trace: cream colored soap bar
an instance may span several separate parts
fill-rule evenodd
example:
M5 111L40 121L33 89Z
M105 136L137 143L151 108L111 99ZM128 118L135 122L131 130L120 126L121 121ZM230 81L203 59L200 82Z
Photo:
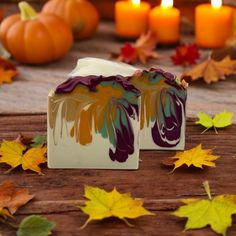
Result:
M183 150L185 146L185 107L187 95L186 88L187 85L185 81L180 81L172 74L159 69L154 69L154 68L147 71L145 70L137 73L127 79L141 91L141 104L140 111L141 115L140 134L140 148L150 150Z
M177 80L175 76L159 69L142 70L123 63L118 63L96 58L85 58L78 60L78 66L70 73L70 79L58 86L55 91L51 91L48 98L48 164L50 168L92 168L115 169L137 169L139 161L139 149L145 149L161 150L164 149L180 150L184 149L185 143L185 106L187 93L185 83Z
M109 64L109 62L104 63L98 59L93 68L88 68L91 59L87 58L78 62L78 67L70 74L71 78L57 87L55 91L51 91L48 98L48 166L51 168L75 168L130 169L137 169L139 164L139 135L140 119L139 115L140 99L140 92L132 85L128 81L123 79L123 76L130 76L135 72L134 68L124 65Z

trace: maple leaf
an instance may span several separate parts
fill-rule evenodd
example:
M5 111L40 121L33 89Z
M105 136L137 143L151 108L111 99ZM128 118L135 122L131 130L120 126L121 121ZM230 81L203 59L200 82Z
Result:
M51 235L52 231L51 233L52 229L56 226L56 223L52 221L50 221L46 218L41 216L36 215L32 215L23 219L20 224L17 232L17 236L46 236Z
M185 230L194 229L198 229L203 228L210 225L211 229L217 233L226 236L226 232L228 227L232 226L232 220L231 216L236 213L236 195L231 195L227 194L223 195L219 195L213 198L211 197L210 188L207 181L203 184L208 196L208 199L184 199L181 201L187 205L182 206L172 213L174 215L178 217L183 217L188 218L187 222L185 226Z
M199 145L189 150L186 150L181 152L177 152L175 156L167 158L167 159L162 162L165 165L169 166L173 166L174 164L174 168L172 172L176 169L183 165L187 165L189 167L193 165L194 166L198 168L203 168L203 165L211 167L215 167L215 165L214 161L221 157L214 155L212 155L212 150L210 149L202 149L202 145L200 143Z
M217 132L217 128L223 128L228 126L232 124L233 123L232 119L235 113L229 112L224 111L224 112L219 113L214 116L214 118L213 118L209 115L205 113L202 113L202 112L197 115L199 119L194 123L199 124L200 124L206 128L202 133L204 133L211 128L214 128L216 134Z
M13 182L9 181L4 181L0 186L0 208L2 213L9 216L9 214L7 214L6 209L8 210L10 214L14 214L17 210L20 207L24 205L34 197L34 195L30 195L27 189L23 188L19 188L14 185Z
M12 168L8 171L10 171L18 166L22 166L23 170L27 170L28 169L36 172L40 174L41 174L41 170L39 166L39 164L47 162L47 160L45 157L46 151L47 153L47 148L45 147L37 147L26 150L27 147L20 143L12 141L8 141L4 140L1 144L0 151L0 163L5 163L11 166Z
M125 63L133 64L139 61L144 64L146 64L148 60L152 58L155 59L159 58L159 57L158 53L154 51L156 46L157 40L155 36L150 32L146 33L148 34L144 34L139 37L136 42L135 45L133 45L129 43L125 43L123 47L121 47L120 52L120 54L117 59L120 61L127 62Z
M200 55L198 47L194 44L181 44L180 46L176 48L175 53L171 57L172 60L175 65L181 65L186 66L194 64L196 64L196 60L199 59Z
M116 217L124 221L127 225L132 226L125 218L133 219L141 216L148 215L155 215L150 212L143 207L143 199L132 199L129 193L120 194L115 188L110 192L107 192L104 190L97 187L85 186L85 197L89 200L86 199L85 206L79 207L83 212L89 215L89 218L81 228L84 228L90 221L95 220L101 220L105 218L112 217Z
M134 63L137 61L137 53L136 48L129 43L125 43L123 47L121 47L120 51L120 55L118 59L119 60L124 62L133 64Z
M0 58L0 84L5 83L10 83L12 82L12 78L14 78L17 74L18 73L15 66L9 61L1 57Z
M203 78L205 82L209 84L212 82L216 82L220 80L225 80L227 75L228 76L234 74L236 74L236 60L231 60L229 56L226 56L225 58L220 61L216 61L210 58L203 62L197 65L188 71L184 73L184 76L187 76L193 81Z
M135 46L137 52L138 58L139 59L141 63L146 64L148 59L153 58L153 59L157 59L159 58L159 54L158 53L154 51L156 47L157 41L157 39L155 35L153 35L150 31L146 34L142 34L137 40Z

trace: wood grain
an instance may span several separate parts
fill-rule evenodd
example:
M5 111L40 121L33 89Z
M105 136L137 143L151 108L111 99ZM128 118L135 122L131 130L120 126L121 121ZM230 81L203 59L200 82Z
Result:
M172 174L169 173L170 169L162 166L161 162L164 158L174 155L175 151L142 151L140 167L139 171L85 170L56 170L48 169L44 166L43 171L45 175L39 176L31 172L24 172L19 168L7 175L1 174L0 181L11 180L20 186L29 188L31 194L36 194L35 198L18 212L16 219L18 221L23 217L30 214L41 214L57 222L57 227L54 235L66 236L75 235L87 236L104 235L124 236L129 235L137 236L141 235L150 236L211 236L216 235L208 229L186 232L182 232L184 224L183 220L171 216L170 213L180 205L179 199L190 197L205 197L204 191L201 187L202 181L209 180L212 190L213 195L227 193L236 194L236 177L235 173L236 155L236 125L233 125L223 130L220 130L218 135L214 135L214 131L210 131L203 135L200 135L202 128L194 124L194 119L188 119L187 124L186 136L187 141L186 148L190 148L202 142L204 148L214 148L214 153L221 156L217 161L216 168L204 168L204 170L192 168L182 168L176 171ZM146 207L156 213L156 216L145 217L131 221L136 226L133 228L129 228L118 220L109 219L101 222L93 222L81 232L79 228L87 218L81 213L75 205L79 205L83 204L83 188L84 184L103 187L107 190L111 190L115 185L120 192L131 192L132 196L144 198ZM0 140L5 139L14 139L20 132L27 137L32 137L36 134L46 134L46 114L42 114L36 115L29 114L9 115L0 115ZM10 228L0 225L0 232L4 235L14 235ZM234 223L227 236L236 236L236 224ZM1 164L0 171L2 173L7 170L7 166Z

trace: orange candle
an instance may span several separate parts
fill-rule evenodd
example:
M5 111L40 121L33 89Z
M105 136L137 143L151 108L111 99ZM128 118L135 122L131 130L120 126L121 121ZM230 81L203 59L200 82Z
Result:
M180 19L180 11L177 9L173 7L173 0L162 0L161 5L154 8L150 13L149 20L149 24L151 31L155 33L157 35L158 41L158 42L163 43L175 43L179 41L180 35L179 31Z
M233 11L231 7L226 6L222 6L222 0L212 0L210 4L202 4L196 7L195 12L195 38L196 44L201 47L208 48L219 48L224 46L227 39L231 36L232 32L233 16Z
M130 1L120 1L116 2L115 7L115 22L116 34L119 36L127 38L135 38L139 36L143 33L147 31L148 25L148 16L150 8L149 4L145 2L140 2L140 0L132 0Z

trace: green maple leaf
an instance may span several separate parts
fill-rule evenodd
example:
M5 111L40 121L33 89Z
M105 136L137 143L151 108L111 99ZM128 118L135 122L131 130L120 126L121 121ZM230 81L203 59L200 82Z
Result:
M214 116L214 118L213 118L209 115L205 113L198 113L197 117L198 115L199 120L196 121L196 124L200 124L206 128L202 133L206 132L209 129L213 127L214 128L216 133L218 133L217 130L217 128L223 128L228 126L232 124L233 123L232 119L235 113L229 112L224 111L224 112L219 113Z
M185 199L181 201L187 205L182 206L172 214L178 217L184 217L188 218L187 222L185 226L185 230L194 229L198 229L203 228L209 225L213 231L219 234L226 235L227 228L232 225L232 217L231 219L232 214L236 214L236 195L219 195L213 198L212 199L209 186L208 181L204 182L204 187L208 195L209 199Z
M55 222L50 221L46 218L41 216L33 215L32 215L23 219L21 223L17 232L17 236L46 236L51 235L51 233L52 229L56 226Z
M32 142L31 147L37 147L47 144L47 136L39 135L37 136L35 136L32 141L33 143Z

